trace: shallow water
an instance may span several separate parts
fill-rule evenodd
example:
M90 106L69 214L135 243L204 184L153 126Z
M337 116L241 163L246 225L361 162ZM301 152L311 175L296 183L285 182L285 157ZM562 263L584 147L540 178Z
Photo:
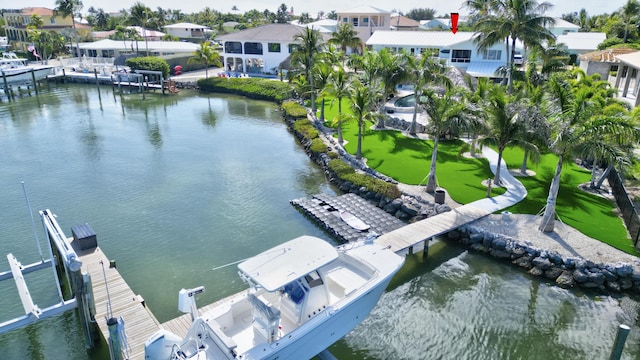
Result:
M210 269L251 255L299 235L309 234L331 239L289 204L289 200L322 192L335 194L322 172L310 161L282 123L276 105L229 96L212 96L183 91L177 96L115 96L110 88L78 85L59 85L43 92L40 96L24 97L15 102L0 102L0 249L3 255L11 252L26 264L40 259L20 183L24 181L34 210L50 208L69 237L72 226L88 222L97 233L100 247L113 260L134 291L142 296L160 322L177 316L177 293L181 287L206 286L206 292L197 299L202 306L244 288L232 266L215 272ZM637 320L639 301L628 297L606 297L559 289L500 262L467 252L454 244L433 245L427 261L419 255L410 257L370 316L361 325L330 349L339 359L606 359L619 323L633 326L623 358L639 358ZM105 359L105 348L87 354L75 312L70 312L0 336L1 359ZM34 300L41 308L55 303L57 298L51 270L26 276ZM0 322L21 314L22 310L12 281L0 282ZM5 256L1 256L0 271L9 270ZM37 224L38 238L45 249L41 227Z

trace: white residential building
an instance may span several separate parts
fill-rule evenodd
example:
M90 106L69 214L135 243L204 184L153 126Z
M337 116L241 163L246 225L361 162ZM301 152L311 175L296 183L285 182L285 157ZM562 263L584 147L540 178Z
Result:
M115 57L119 55L135 52L145 55L148 47L149 55L154 56L158 56L178 54L192 54L201 47L199 45L187 42L148 41L140 40L141 41L103 39L98 41L79 44L81 54L90 57ZM75 44L72 45L75 49Z
M338 23L350 23L354 28L357 33L357 35L365 44L374 32L380 30L391 30L391 25L390 21L391 17L391 13L371 6L359 6L348 10L337 11Z
M303 33L304 28L290 24L269 24L219 36L215 39L222 43L222 53L224 70L254 74L267 74L276 75L279 65L291 54L295 36ZM327 34L322 34L325 42L331 36Z
M183 39L206 39L211 30L209 27L191 23L177 23L174 24L163 26L163 28L167 34Z
M596 51L599 44L606 40L606 33L590 32L569 32L565 34L556 36L556 44L563 44L567 47L569 54L574 56L591 52Z
M576 25L561 18L553 17L554 23L552 24L547 24L546 28L550 30L555 36L567 34L573 32L579 32L580 26Z
M495 73L499 67L506 65L508 55L504 43L499 43L483 51L478 51L473 39L476 35L472 32L458 32L454 34L450 31L376 31L365 44L374 51L379 51L385 48L395 51L403 50L411 54L433 56L446 60L448 66L453 66L465 70L470 75L476 77L483 77L496 78L501 77ZM516 44L516 53L522 54L523 48L519 40Z

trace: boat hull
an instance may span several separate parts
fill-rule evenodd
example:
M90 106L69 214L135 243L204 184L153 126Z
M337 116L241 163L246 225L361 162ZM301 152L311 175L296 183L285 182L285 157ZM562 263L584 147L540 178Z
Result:
M395 273L393 273L370 288L362 289L363 292L358 299L347 303L343 307L329 308L310 320L304 325L271 344L262 344L252 349L238 358L245 360L262 359L266 360L285 359L309 359L315 356L342 338L365 319L377 303Z
M53 67L40 67L36 68L28 67L23 68L11 69L2 70L2 73L0 73L0 86L3 86L5 81L9 85L32 83L35 77L35 81L39 81L44 79L52 73Z

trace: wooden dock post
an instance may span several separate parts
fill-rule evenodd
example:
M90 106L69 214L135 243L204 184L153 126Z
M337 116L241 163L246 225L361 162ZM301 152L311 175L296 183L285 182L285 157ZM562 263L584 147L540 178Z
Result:
M37 95L39 94L38 90L37 83L35 76L34 69L31 69L30 71L32 76L33 86L34 86L35 94ZM29 94L30 96L30 91Z
M9 101L12 100L12 94L7 81L4 71L0 69L0 72L3 78L4 86L4 90L7 96Z
M66 76L65 69L63 66L62 71L62 75L63 83L66 83Z

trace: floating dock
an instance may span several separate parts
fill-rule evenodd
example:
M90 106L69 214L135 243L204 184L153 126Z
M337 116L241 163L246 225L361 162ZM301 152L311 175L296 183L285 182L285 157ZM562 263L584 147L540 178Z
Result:
M370 234L378 235L390 232L400 228L405 225L402 221L357 195L352 193L348 193L337 197L324 194L319 194L309 198L304 198L292 200L291 204L300 210L306 215L310 217L327 231L341 242L355 241L359 239L363 239ZM361 231L354 228L341 219L339 212L341 210L348 211L366 224L370 226L368 230Z

